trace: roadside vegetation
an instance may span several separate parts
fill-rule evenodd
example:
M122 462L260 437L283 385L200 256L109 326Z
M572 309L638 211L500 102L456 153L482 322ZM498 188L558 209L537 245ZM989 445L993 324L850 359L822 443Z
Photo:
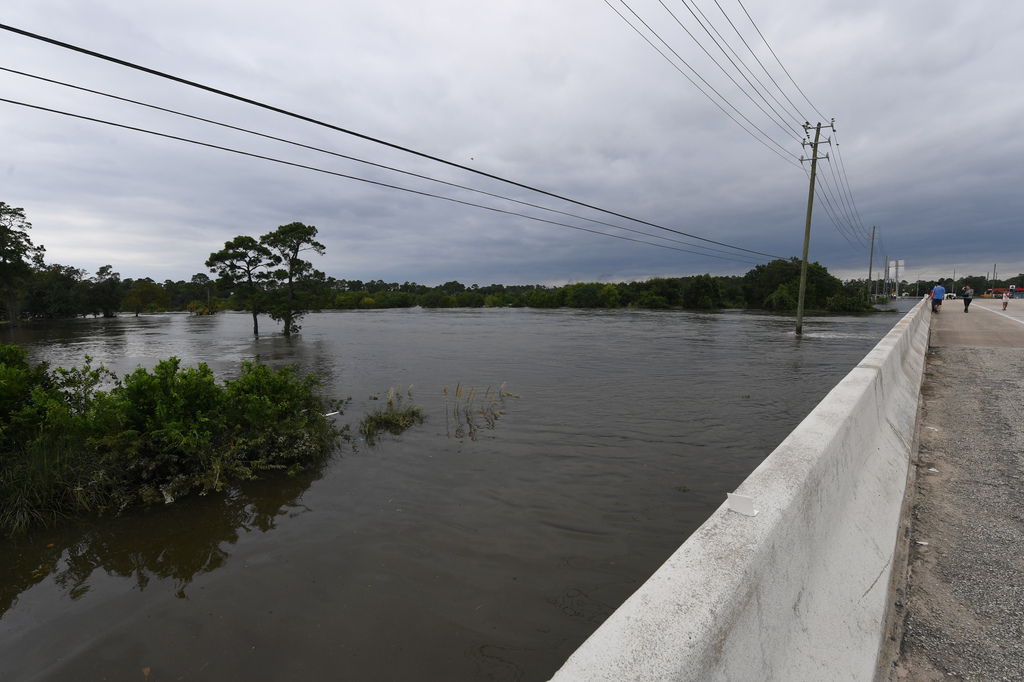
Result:
M275 370L255 362L244 362L239 377L219 384L206 364L184 368L176 357L159 362L152 372L140 368L120 379L103 367L93 368L88 357L81 368L51 370L45 362L31 367L23 349L0 344L0 534L11 535L37 525L48 525L88 513L118 513L131 506L167 503L191 493L207 494L274 469L293 475L323 464L348 428L339 428L325 414L340 410L340 403L323 397L316 376L299 376L294 367Z

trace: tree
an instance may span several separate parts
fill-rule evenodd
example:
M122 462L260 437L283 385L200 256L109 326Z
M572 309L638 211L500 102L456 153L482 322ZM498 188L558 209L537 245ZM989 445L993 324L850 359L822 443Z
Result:
M188 302L184 304L185 309L196 315L213 315L220 307L213 301L211 290L215 283L206 273L198 273L193 275L190 281L184 284L183 289L186 294L185 298Z
M280 265L273 273L276 280L283 284L283 289L269 308L269 313L273 319L282 321L284 326L283 333L288 336L299 331L300 327L296 322L308 309L305 303L309 296L299 294L298 285L313 285L324 280L324 274L315 270L310 262L302 259L299 255L305 251L313 251L321 256L325 253L325 246L315 240L317 229L299 222L294 222L289 224L280 226L274 231L260 238L260 244L270 250L275 266Z
M130 290L121 303L134 312L136 317L144 310L156 309L154 310L165 309L170 306L170 296L166 289L159 284L154 282L150 278L134 281Z
M121 306L122 290L122 285L119 273L112 271L112 266L108 264L100 267L95 277L91 279L91 285L89 301L90 312L101 312L104 318L114 317Z
M484 306L484 296L474 291L464 291L458 293L455 298L459 307L468 307L472 308Z
M741 288L748 307L781 310L794 310L797 305L801 264L799 259L794 257L789 259L777 259L765 264L760 264L745 274ZM805 303L808 309L823 310L827 308L827 299L843 291L842 282L828 273L826 268L815 262L809 264L805 296Z
M35 268L32 276L27 282L27 294L24 299L24 312L31 317L65 319L87 314L87 284L84 280L87 271L57 263Z
M453 280L437 287L439 289L449 296L455 296L459 293L466 290L466 286L457 281Z
M239 236L227 242L222 250L211 254L205 265L213 272L219 274L222 285L229 287L242 287L249 302L253 321L253 335L259 337L258 314L261 310L261 300L260 295L269 276L265 269L272 266L275 262L271 249L249 236Z
M457 306L457 300L452 296L447 295L439 288L428 291L419 298L419 305L423 308L452 308Z
M43 247L35 247L27 232L32 227L26 218L24 209L10 206L0 201L0 288L4 294L10 323L16 326L18 318L16 295L18 285L31 274L30 259L37 258L42 268L41 256L44 251Z
M695 276L684 284L682 298L684 307L692 309L712 309L720 307L721 292L718 280L709 274Z
M604 307L601 297L602 285L598 283L583 283L579 283L566 285L564 288L565 306L575 308L591 308Z
M201 299L205 298L208 306L211 304L211 289L214 283L209 276L204 273L195 273L190 280L191 290L190 298L197 299Z

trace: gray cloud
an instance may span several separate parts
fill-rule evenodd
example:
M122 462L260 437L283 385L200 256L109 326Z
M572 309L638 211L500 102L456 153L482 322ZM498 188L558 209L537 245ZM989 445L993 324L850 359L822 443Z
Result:
M791 157L808 153L745 98L653 0L630 3L718 92L784 147L782 158L744 132L601 2L485 4L448 0L424 5L394 0L330 2L129 2L121 0L12 0L5 5L4 23L164 71L647 221L758 251L787 256L801 252L808 178ZM711 273L742 274L750 265L604 237L544 223L0 103L0 132L5 140L4 201L25 208L50 260L89 269L109 262L124 276L180 279L202 270L206 256L236 234L259 235L294 219L317 225L328 251L317 267L338 278L491 283L552 282ZM1020 36L1024 7L992 2L806 3L750 1L744 4L800 88L836 126L845 176L840 173L834 147L819 169L833 188L848 181L856 206L845 206L860 235L838 231L820 201L816 208L810 256L843 277L867 275L870 226L882 226L882 254L906 260L910 278L998 270L1006 275L1024 271L1019 225L1022 139L1015 126L1022 110ZM625 222L340 134L2 31L3 67L31 72L612 223ZM612 229L401 176L347 161L0 72L2 96L509 210L603 231ZM805 118L819 119L747 27L744 34ZM721 3L738 26L749 26L739 4ZM684 6L666 3L692 28Z

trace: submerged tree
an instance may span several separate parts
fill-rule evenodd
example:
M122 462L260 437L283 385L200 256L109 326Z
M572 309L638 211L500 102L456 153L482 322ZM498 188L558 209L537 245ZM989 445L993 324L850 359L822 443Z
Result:
M87 312L88 283L85 279L86 271L74 267L57 264L51 264L40 267L38 263L31 276L25 283L25 294L22 300L22 312L30 317L63 319L76 317Z
M134 312L136 317L142 312L148 310L165 310L170 307L170 296L164 287L149 278L145 278L134 282L128 293L122 300L122 306Z
M41 255L44 251L43 247L35 247L27 232L33 226L28 222L23 208L10 206L0 201L0 288L3 292L10 323L16 326L18 317L16 295L17 288L32 272L30 261L34 258L42 265Z
M801 265L800 260L794 257L789 259L777 259L765 264L759 264L745 274L741 288L748 307L781 310L791 310L797 307ZM827 299L842 291L842 282L829 274L826 268L816 262L808 264L805 298L807 308L822 310L827 308Z
M718 279L708 274L695 276L684 284L682 294L682 300L684 307L692 309L713 309L720 306L721 296L721 288Z
M259 337L258 314L261 310L261 293L270 274L265 269L275 264L274 257L270 249L250 236L239 236L227 242L222 250L211 254L205 265L213 272L219 274L221 283L229 287L242 287L249 302L253 321L253 335Z
M94 313L101 312L104 318L115 317L121 305L122 289L120 274L114 271L110 264L99 267L95 277L90 280L91 285L89 305Z
M318 228L297 222L278 227L275 231L261 237L260 244L271 251L275 268L273 276L281 286L269 307L269 312L272 318L283 322L283 331L286 337L300 330L297 320L309 309L307 303L310 298L309 288L323 282L324 274L314 269L311 263L299 257L305 251L313 251L322 256L326 247L315 240Z

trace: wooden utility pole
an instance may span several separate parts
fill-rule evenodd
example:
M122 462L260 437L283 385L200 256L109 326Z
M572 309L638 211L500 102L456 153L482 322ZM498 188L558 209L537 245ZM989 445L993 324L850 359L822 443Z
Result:
M816 133L813 143L803 143L804 145L811 144L812 150L810 180L802 260L797 313L796 335L802 335L802 327L805 297L810 232L816 175L816 165L818 158L818 147L822 125L819 121L816 127ZM810 128L810 123L804 123L805 134ZM834 127L830 125L826 127Z

